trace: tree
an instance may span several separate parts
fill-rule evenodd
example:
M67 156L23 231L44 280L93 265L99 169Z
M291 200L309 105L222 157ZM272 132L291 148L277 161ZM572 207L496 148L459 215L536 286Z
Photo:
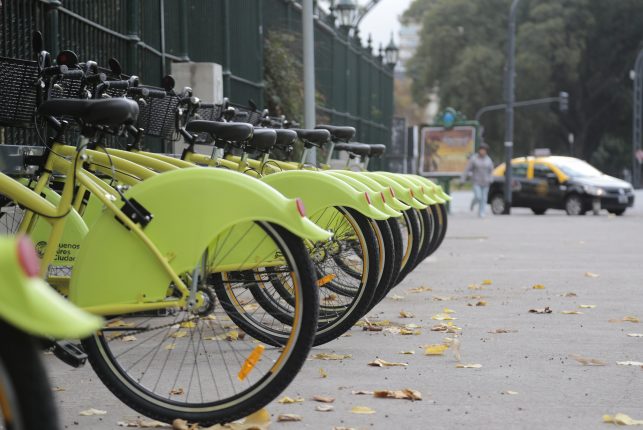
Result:
M570 94L570 111L561 115L552 104L552 109L517 110L515 121L516 155L526 155L536 147L549 147L555 153L569 153L568 134L575 134L575 155L588 159L600 147L617 153L614 160L629 152L629 129L624 125L631 111L631 82L627 77L643 39L643 3L636 0L622 0L611 2L600 0L523 0L520 4L517 20L516 65L516 100L553 96L564 90ZM507 22L510 0L415 0L403 18L422 22L421 44L409 65L409 71L414 80L413 93L419 103L432 92L437 92L443 107L454 106L472 118L480 107L503 102L503 72L505 61ZM485 137L492 145L495 155L502 153L503 129L503 116L501 112L488 114L483 118ZM606 157L599 157L594 160L601 163Z

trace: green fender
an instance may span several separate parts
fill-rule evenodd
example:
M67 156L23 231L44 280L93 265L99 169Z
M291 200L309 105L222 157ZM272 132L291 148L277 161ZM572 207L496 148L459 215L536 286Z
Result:
M12 238L0 237L0 303L0 319L6 321L23 331L36 336L60 339L73 339L87 337L102 326L102 319L82 311L67 301L42 280L38 278L29 278L22 271L18 260L17 245L18 241Z
M441 204L445 202L441 197L436 194L434 185L430 181L427 183L421 180L419 176L403 174L399 176L415 184L420 187L422 194L432 201L436 204Z
M287 197L291 198L300 197L303 201L308 212L311 216L326 208L339 206L352 208L369 218L380 220L389 219L388 215L379 210L368 201L364 191L358 191L343 180L317 171L294 170L276 173L262 177L262 181L274 188Z
M428 186L433 188L435 195L445 201L451 201L452 197L444 191L442 187L429 179L425 177L417 175L411 175L407 175L418 179Z
M398 199L407 205L418 210L424 209L428 206L416 198L410 185L403 183L402 182L381 174L381 172L363 172L363 174L383 185L389 186L394 190L396 198Z
M74 264L80 252L80 245L88 230L87 226L82 218L73 208L65 220L64 231L63 235L59 244L57 252L52 264L56 266L70 266ZM41 256L47 244L51 230L51 225L43 217L38 217L30 234L31 238L36 245L36 249ZM57 205L61 197L58 193L46 187L42 193L45 199L52 203Z
M424 189L423 184L419 184L411 180L403 175L389 172L377 172L392 179L405 185L413 190L414 196L416 198L426 205L433 205L437 203L430 197L426 194Z
M180 169L152 177L130 188L125 194L128 199L134 199L153 215L153 219L143 230L146 237L151 241L173 271L179 275L193 270L207 248L216 242L217 237L231 230L237 225L254 221L266 221L280 225L302 238L318 241L328 239L331 235L300 214L297 200L287 198L262 182L240 173L222 169ZM105 210L94 223L82 244L83 251L77 261L70 284L70 299L79 306L101 312L107 307L157 302L165 298L171 278L157 258L134 233L117 221L111 211ZM239 242L240 246L255 247L251 239Z
M363 173L349 170L336 170L335 173L354 178L373 189L384 193L386 197L386 204L397 211L406 210L411 208L395 197L395 193L392 187L383 185Z
M325 171L323 173L337 178L347 183L358 191L366 192L369 194L371 202L376 208L390 217L396 217L401 216L401 213L395 210L386 203L386 196L383 194L386 189L378 184L374 187L365 183L366 182L359 179L344 175L337 171Z

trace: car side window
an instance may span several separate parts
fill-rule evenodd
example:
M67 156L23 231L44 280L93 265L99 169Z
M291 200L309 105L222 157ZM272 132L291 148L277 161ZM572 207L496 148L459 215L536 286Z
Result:
M547 179L548 175L554 173L549 167L543 164L535 164L534 167L534 171L533 175L535 179Z
M522 163L518 164L512 164L512 176L518 178L525 178L527 174L527 164L525 163Z

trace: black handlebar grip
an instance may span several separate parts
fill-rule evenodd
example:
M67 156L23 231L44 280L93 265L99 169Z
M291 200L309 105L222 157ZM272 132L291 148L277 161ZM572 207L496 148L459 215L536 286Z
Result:
M83 71L78 69L73 69L75 70L62 71L61 69L61 73L64 78L71 79L81 79L85 76Z
M164 98L166 97L166 93L164 90L160 90L148 88L144 88L149 91L148 92L147 96L151 98L160 98L158 99Z
M107 81L104 83L107 88L118 89L129 89L130 83L129 81L125 80L117 80L115 81Z
M65 65L60 65L62 66L54 66L43 68L41 72L43 76L47 76L48 77L56 75L67 72L69 68Z

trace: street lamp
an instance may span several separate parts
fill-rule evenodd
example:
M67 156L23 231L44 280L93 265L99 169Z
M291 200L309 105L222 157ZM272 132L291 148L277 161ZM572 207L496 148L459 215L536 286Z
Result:
M353 26L356 18L357 12L357 6L353 0L339 0L337 4L335 5L334 10L338 12L340 27L348 29Z
M391 67L395 67L399 59L399 48L395 44L393 38L393 34L391 34L391 39L388 45L385 49L385 54L386 64Z

